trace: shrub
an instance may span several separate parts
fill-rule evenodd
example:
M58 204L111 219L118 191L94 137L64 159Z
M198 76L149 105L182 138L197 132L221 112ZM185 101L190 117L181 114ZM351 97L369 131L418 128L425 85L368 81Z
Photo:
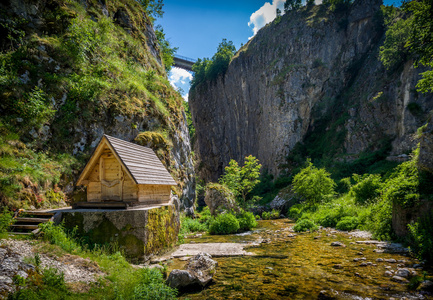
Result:
M433 245L433 213L430 213L418 219L418 221L413 224L408 224L409 234L409 242L411 246L411 249L418 258L427 260L429 263L433 262L433 251L432 253Z
M318 228L318 226L312 221L308 219L302 219L298 221L293 228L296 232L312 231L316 231Z
M48 268L43 270L42 277L43 283L48 286L56 288L60 290L64 290L65 291L67 289L65 283L64 277L64 273L60 272L56 269L52 268Z
M374 238L381 240L390 240L392 235L392 202L385 199L381 199L371 207L371 218L367 221L366 228L372 232Z
M278 219L280 215L280 211L278 210L273 209L271 212L263 212L262 214L262 218L263 220Z
M176 299L177 291L165 285L163 277L160 271L154 268L152 269L144 268L139 271L137 275L139 278L139 283L134 288L133 295L132 299L148 300L152 300L154 299L159 300L163 300Z
M45 223L38 224L41 230L42 236L44 240L48 241L53 244L57 245L67 252L78 252L82 249L77 242L70 236L68 236L63 226L61 225L55 226L52 221ZM75 228L72 234L73 236L77 228Z
M349 231L353 230L357 228L359 224L359 220L357 217L353 217L347 216L348 217L344 217L336 224L336 228L339 230Z
M294 192L305 199L308 203L312 205L320 203L322 200L331 196L334 194L335 182L330 178L330 174L324 169L317 169L308 159L307 163L307 167L303 168L293 179L293 188Z
M247 231L251 229L256 227L258 223L257 222L255 218L253 213L249 212L242 211L241 213L237 215L237 218L239 222L240 230L243 231Z
M383 198L387 200L398 204L406 208L413 207L419 200L420 195L419 192L420 182L419 171L417 167L417 155L415 152L415 157L409 161L403 163L398 166L395 171L390 178L385 183L383 189Z
M239 222L234 215L229 213L225 213L225 214L218 215L215 219L211 220L210 224L209 229L210 234L229 234L237 232L240 228L240 226Z
M289 217L296 219L299 219L302 215L303 210L304 206L303 204L296 204L291 207L290 208L288 213Z
M12 212L7 209L9 208L4 207L2 213L0 213L0 235L6 233L9 227L14 221Z
M170 287L161 282L160 283L142 284L138 285L134 287L133 299L136 300L176 300L177 290Z
M183 234L189 233L192 232L198 232L207 231L208 228L207 228L206 224L202 223L197 219L193 219L188 217L182 216L181 219L181 224L180 233Z
M366 202L375 198L380 195L380 189L382 186L381 180L381 176L376 174L371 174L369 175L365 174L362 176L355 174L354 173L353 178L357 183L351 187L350 192L351 196L355 197L355 202L358 204L365 204Z

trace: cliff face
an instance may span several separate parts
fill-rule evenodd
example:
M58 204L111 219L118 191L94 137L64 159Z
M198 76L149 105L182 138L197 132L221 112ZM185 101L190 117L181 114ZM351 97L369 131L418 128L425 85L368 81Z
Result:
M410 60L394 72L386 72L378 58L379 48L383 42L384 34L380 13L381 0L358 0L345 12L329 13L323 5L290 12L260 30L233 58L226 73L215 80L198 84L190 93L190 105L197 136L195 147L200 160L198 172L204 180L216 180L231 158L241 162L246 155L252 154L275 176L282 170L279 166L298 142L303 143L307 138L318 141L320 136L323 144L317 147L321 151L328 147L338 157L352 159L362 152L379 150L386 143L391 144L391 155L406 153L416 144L411 137L418 127L425 123L427 114L433 107L432 94L424 95L416 93L415 87L420 70L414 69ZM329 134L329 142L322 139Z
M195 194L194 172L188 131L181 97L170 85L167 79L158 44L152 25L141 6L135 0L121 0L112 2L87 0L83 1L42 0L35 1L12 0L0 3L0 114L0 152L16 165L12 167L5 165L0 170L8 179L0 181L2 202L13 202L11 206L20 206L13 199L17 199L29 206L36 206L48 199L46 191L72 193L74 182L86 161L104 133L132 142L140 133L149 132L162 138L162 144L151 140L144 141L145 145L152 147L179 184L175 190L185 209L192 209ZM22 166L28 160L33 160L36 169L47 175L33 174Z

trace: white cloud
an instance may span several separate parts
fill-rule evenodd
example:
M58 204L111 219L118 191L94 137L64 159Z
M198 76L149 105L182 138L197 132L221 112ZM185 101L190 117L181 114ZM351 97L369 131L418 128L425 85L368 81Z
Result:
M187 84L191 81L193 77L192 74L185 70L178 68L172 68L170 72L169 81L172 86L176 88L182 87L183 86Z
M266 2L260 9L253 13L250 17L250 21L248 22L248 26L252 27L253 32L253 36L257 33L259 29L266 25L268 23L272 21L276 18L276 9L279 8L283 13L284 11L284 0L273 0L272 3Z
M186 94L182 96L186 102L188 102L189 94L190 93L186 93Z

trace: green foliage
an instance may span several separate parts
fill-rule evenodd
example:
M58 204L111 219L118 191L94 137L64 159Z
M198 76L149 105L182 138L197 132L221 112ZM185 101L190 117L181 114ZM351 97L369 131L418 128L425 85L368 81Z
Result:
M300 0L286 0L284 3L284 11L287 12L290 10L295 10L299 9L302 5L302 1Z
M9 211L10 210L6 207L3 207L3 211L0 214L0 237L2 237L8 230L9 226L13 224L14 223L13 212Z
M185 216L181 216L181 223L180 234L184 234L194 232L203 232L208 230L206 223L202 223L201 221L197 219L193 219Z
M186 117L186 118L190 140L192 148L193 148L196 139L195 128L193 124L192 117L189 105L190 104L186 101L184 101L183 104Z
M212 234L230 234L235 233L240 229L240 225L238 220L237 219L234 215L229 213L224 213L226 214L221 214L219 215L214 219L210 221L209 229L209 233Z
M258 224L253 213L251 212L250 212L243 211L236 215L236 217L239 223L240 228L238 229L241 231L247 231L251 229L256 227Z
M317 169L308 159L307 166L300 171L293 179L293 191L301 197L305 199L305 201L312 205L317 204L330 197L334 195L335 182L330 178L330 174L324 169Z
M357 228L359 224L359 219L356 217L346 216L348 217L343 217L336 225L336 229L345 231L349 231L353 230Z
M276 219L280 218L280 211L275 209L274 209L270 212L266 212L265 210L262 214L262 219L265 220Z
M39 228L41 229L42 238L47 241L55 245L57 245L64 250L71 253L76 252L80 252L81 248L77 242L71 237L75 235L76 228L71 235L67 235L65 228L61 225L55 226L52 221L44 223L39 224Z
M377 203L373 205L371 209L371 213L366 224L365 228L369 230L373 233L373 237L380 240L389 240L393 237L392 226L392 202L385 199L380 199Z
M412 53L415 60L414 66L421 64L428 67L433 67L433 29L431 25L431 21L433 17L433 3L429 0L420 0L418 1L408 1L403 4L403 11L407 14L402 18L398 19L394 22L390 22L387 29L385 43L381 48L380 57L384 65L389 69L406 60L408 53ZM433 90L433 71L429 70L421 73L422 79L419 80L417 86L418 90L425 93Z
M353 178L355 181L357 183L350 188L350 194L355 198L355 202L362 205L367 203L367 202L372 200L379 196L382 185L381 180L381 176L377 174L365 174L361 176L354 173Z
M411 13L410 33L406 45L413 54L415 54L415 67L419 64L429 67L433 67L433 27L431 26L433 17L433 2L430 0L421 0L415 1L405 2L403 6L405 11ZM421 74L423 78L417 83L418 90L422 92L433 92L433 70L428 70Z
M395 171L387 181L385 182L382 193L385 200L398 204L406 208L414 206L419 201L420 195L420 180L419 171L417 167L417 155L415 158L409 161L403 163L397 167Z
M156 18L162 18L164 13L163 9L164 3L163 5L163 0L137 0L143 7L145 9L146 13L150 18L152 22L154 22Z
M316 231L318 228L318 226L312 221L308 219L302 219L298 220L293 228L296 232L312 231Z
M236 199L242 208L246 208L248 205L253 203L256 198L251 198L248 204L247 202L247 196L260 181L259 179L261 166L258 162L258 159L251 155L245 157L244 165L241 168L235 160L231 160L228 166L226 166L224 175L220 178L219 182L223 185L227 186L233 193L235 195Z
M228 41L224 38L219 45L217 51L214 55L210 61L208 58L198 59L196 63L193 66L194 76L191 82L191 86L192 88L205 81L205 80L210 81L214 80L220 75L225 73L227 69L232 58L236 51L236 49L232 41Z
M384 45L380 47L380 58L382 62L386 68L391 70L399 66L406 61L408 54L407 48L405 47L407 39L409 35L411 22L409 19L400 19L388 27L385 40Z
M422 217L418 219L418 221L412 224L408 224L409 234L409 241L411 249L418 258L427 260L429 263L433 262L433 251L432 253L433 245L433 213L429 212Z
M162 57L164 64L166 72L169 72L174 63L174 56L178 49L177 47L173 47L171 46L169 41L165 38L165 34L161 25L157 25L155 29L155 33L162 53Z
M352 0L324 0L322 3L328 6L330 11L334 11L339 12L347 10L350 6L352 2Z
M156 269L149 269L145 268L138 275L139 279L139 283L134 287L132 299L137 300L172 300L176 299L177 291L176 289L173 289L165 285L161 272Z
M43 270L42 277L43 283L48 286L61 290L66 291L66 287L63 272L59 272L57 269L51 268L47 268Z

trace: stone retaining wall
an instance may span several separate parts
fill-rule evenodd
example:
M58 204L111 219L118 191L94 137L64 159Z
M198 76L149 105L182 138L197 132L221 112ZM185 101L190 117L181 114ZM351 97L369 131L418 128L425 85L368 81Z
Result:
M163 252L167 248L173 246L177 241L180 224L178 213L173 205L159 207L129 210L90 210L80 209L61 212L61 219L64 223L66 228L72 228L77 227L79 235L83 238L88 239L88 243L105 244L117 244L129 259L141 261L147 259L150 255Z

